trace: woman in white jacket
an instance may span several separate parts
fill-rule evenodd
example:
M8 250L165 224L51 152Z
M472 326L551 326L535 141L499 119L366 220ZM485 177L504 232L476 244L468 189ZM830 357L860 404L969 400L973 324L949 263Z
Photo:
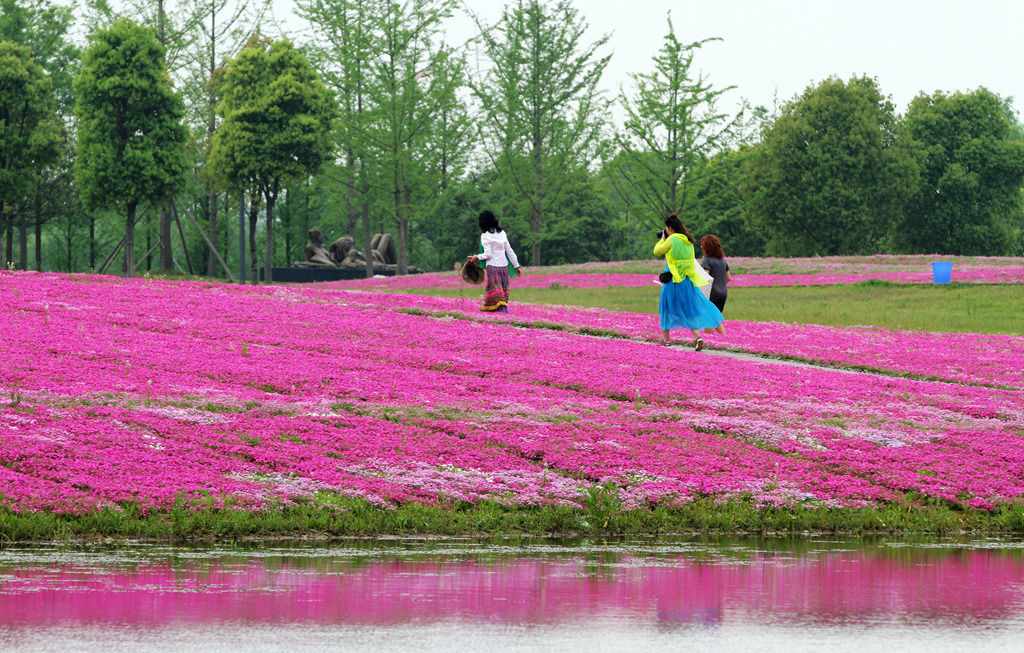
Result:
M478 220L481 231L481 251L476 255L467 256L467 261L476 261L486 266L486 281L483 311L508 313L509 288L511 276L516 276L521 272L518 259L495 215L490 210L485 210L479 214Z

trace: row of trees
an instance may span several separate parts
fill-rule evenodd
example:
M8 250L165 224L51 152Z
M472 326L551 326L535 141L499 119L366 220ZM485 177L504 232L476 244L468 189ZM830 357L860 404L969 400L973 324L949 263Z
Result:
M769 230L766 252L788 256L800 252L825 255L884 251L986 255L1024 253L1021 182L1024 177L1024 141L1009 104L985 89L964 93L920 95L912 101L905 115L898 117L873 80L865 77L848 80L827 79L788 104L763 132L760 143L744 152L748 176L744 190L750 216Z
M694 233L717 233L730 254L799 256L882 252L1024 254L1024 134L1009 101L987 91L922 94L899 116L871 77L828 78L774 109L721 110L719 103L734 87L716 87L696 69L695 58L712 40L680 43L670 21L658 56L613 99L599 85L609 58L606 36L588 42L586 23L570 1L515 0L493 26L474 17L480 35L468 43L447 43L443 28L458 9L457 0L297 0L298 12L311 28L301 45L264 35L267 6L227 0L183 0L169 9L162 0L134 0L118 7L92 0L82 18L89 36L81 51L67 38L75 22L72 12L43 0L0 0L0 204L7 265L22 268L105 271L119 255L125 275L144 267L235 278L234 271L272 278L272 269L300 258L308 229L319 228L330 238L352 234L368 251L373 232L395 232L400 267L444 268L475 249L475 215L485 206L498 212L526 262L533 265L646 256L663 215L677 211ZM616 102L625 118L620 126L611 123ZM35 244L34 265L29 266L29 240Z

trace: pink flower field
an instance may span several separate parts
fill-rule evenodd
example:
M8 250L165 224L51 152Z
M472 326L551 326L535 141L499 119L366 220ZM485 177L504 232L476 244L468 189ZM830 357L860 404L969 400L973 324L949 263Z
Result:
M0 486L3 505L17 511L86 512L103 508L161 510L179 504L264 510L299 502L341 510L351 498L386 507L412 502L447 505L488 500L510 505L579 505L596 486L616 491L624 509L675 506L700 498L779 506L868 506L938 502L986 510L1024 497L1024 343L1021 338L964 335L956 362L936 359L941 344L932 334L736 323L713 346L770 354L778 342L814 361L833 355L842 363L946 381L896 377L655 347L656 317L514 304L511 317L470 314L470 300L391 295L323 287L260 287L60 274L1 272L0 279Z
M845 328L819 325L727 320L728 334L707 336L710 348L769 357L780 357L850 369L869 370L891 375L1020 390L1024 387L1024 336L915 332L866 326ZM537 325L562 330L652 342L660 338L656 317L648 314L616 312L595 308L579 308L516 303L513 315L500 317L480 313L478 297L453 298L364 292L326 291L323 301L340 301L440 316L458 316L465 319L497 321L525 326ZM658 301L655 289L652 302Z

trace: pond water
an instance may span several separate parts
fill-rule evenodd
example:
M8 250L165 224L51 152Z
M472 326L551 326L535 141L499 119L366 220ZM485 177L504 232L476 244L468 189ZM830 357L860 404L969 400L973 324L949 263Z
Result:
M457 539L416 540L403 539L324 545L300 544L226 548L143 545L92 547L33 546L0 548L0 651L351 651L525 651L548 650L625 651L929 651L1020 651L1024 645L1024 542L1000 540L925 540L723 539L531 540L510 545Z

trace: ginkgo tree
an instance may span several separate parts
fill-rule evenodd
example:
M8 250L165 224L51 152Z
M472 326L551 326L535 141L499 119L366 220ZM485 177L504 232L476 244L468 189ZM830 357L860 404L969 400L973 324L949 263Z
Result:
M743 109L731 115L719 108L719 101L733 86L716 88L704 74L694 70L694 61L699 50L708 43L719 39L707 39L691 43L681 42L676 36L672 22L668 18L668 29L661 48L654 57L652 72L631 75L636 87L631 96L620 91L620 103L626 114L625 124L615 138L620 151L611 164L616 173L613 177L622 195L629 198L631 211L652 226L659 226L666 215L673 213L684 214L690 192L708 158L732 142L743 124Z
M564 0L550 4L534 0L521 0L507 6L496 25L488 27L479 22L481 44L491 64L470 81L473 93L481 108L480 126L481 142L495 169L497 194L503 196L502 219L530 243L529 264L542 265L543 242L568 231L568 223L582 219L578 209L568 204L570 192L580 186L589 166L597 160L610 106L598 85L610 57L600 52L607 43L608 35L586 43L587 23L570 3Z

